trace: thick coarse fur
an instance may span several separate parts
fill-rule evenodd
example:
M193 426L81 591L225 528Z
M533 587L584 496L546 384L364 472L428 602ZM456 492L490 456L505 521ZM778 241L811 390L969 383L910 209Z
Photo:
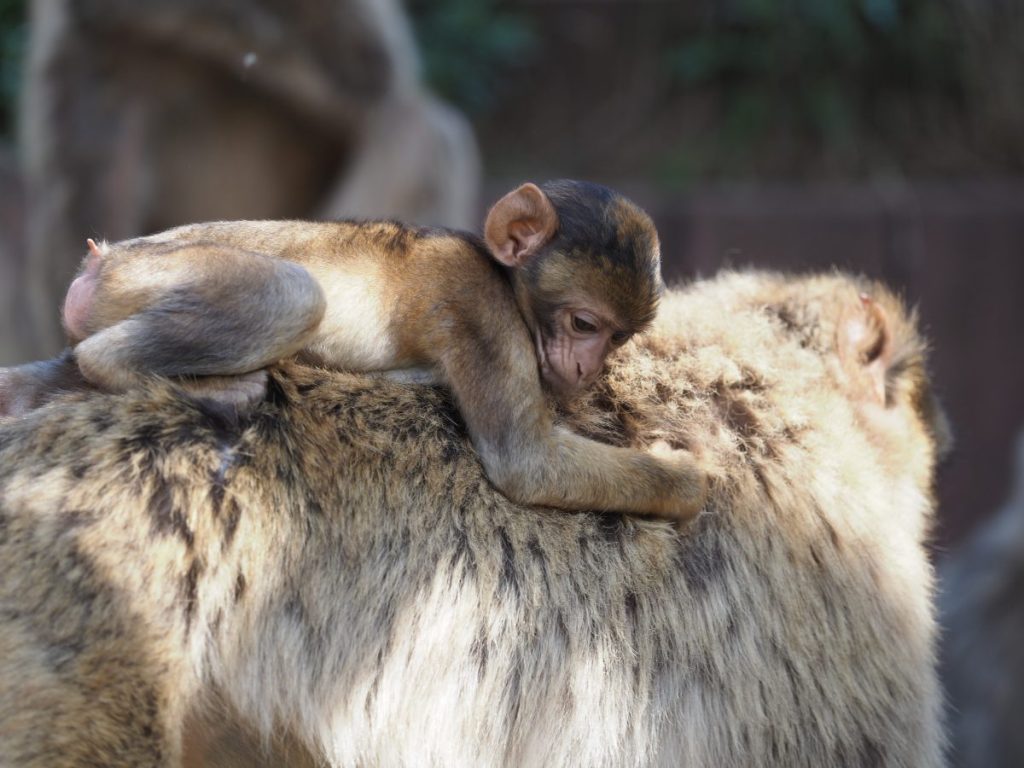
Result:
M1024 711L1024 433L1018 439L1016 463L1016 486L1003 510L950 559L942 570L940 608L943 629L942 648L942 679L948 693L949 728L955 764L967 768L1016 768L1024 764L1024 731L1021 727L1021 716Z
M57 352L62 337L54 310L75 270L84 236L124 239L197 220L288 217L393 216L426 225L469 226L476 214L479 169L473 136L465 120L424 91L421 87L411 30L396 0L38 0L31 4L30 40L21 129L29 194L29 257L26 263L32 329L38 356Z
M121 395L74 393L0 426L0 756L12 767L178 765L181 717L215 692L258 733L290 735L333 766L622 766L877 768L943 766L940 703L933 658L932 573L922 545L931 521L933 466L944 435L913 321L882 287L840 276L788 280L771 274L736 274L666 296L654 333L622 351L591 397L564 413L568 427L625 445L656 439L702 446L714 473L707 513L690 525L515 507L488 484L445 390L288 365L273 370L269 398L239 421L160 384ZM886 316L882 401L872 399L873 355L849 355L844 324L866 328L864 311Z

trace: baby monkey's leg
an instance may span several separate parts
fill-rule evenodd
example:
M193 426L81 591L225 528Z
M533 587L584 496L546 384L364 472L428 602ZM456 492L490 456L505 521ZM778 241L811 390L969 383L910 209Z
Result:
M72 340L80 340L73 352L85 378L103 389L118 391L131 387L150 375L207 377L245 375L299 351L314 333L324 312L324 295L315 280L302 266L261 254L218 245L137 240L93 250L82 271L69 290L64 310L65 325ZM199 380L199 394L208 395L228 387L225 400L250 401L262 381L250 377L239 380Z

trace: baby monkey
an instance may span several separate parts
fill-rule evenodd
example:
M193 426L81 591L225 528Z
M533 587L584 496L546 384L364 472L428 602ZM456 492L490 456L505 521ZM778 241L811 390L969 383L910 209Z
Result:
M110 245L89 242L90 251L64 302L64 323L81 373L91 384L117 392L149 376L241 376L220 381L220 397L244 399L263 387L260 369L289 355L333 369L380 372L427 368L452 389L488 478L507 496L520 503L588 510L609 510L687 520L703 506L706 479L689 452L668 450L652 452L601 444L555 425L541 383L557 398L570 398L595 381L609 352L652 323L663 287L658 237L650 217L624 197L600 185L558 180L540 185L526 183L500 199L487 214L483 244L470 234L391 223L250 221L197 224Z

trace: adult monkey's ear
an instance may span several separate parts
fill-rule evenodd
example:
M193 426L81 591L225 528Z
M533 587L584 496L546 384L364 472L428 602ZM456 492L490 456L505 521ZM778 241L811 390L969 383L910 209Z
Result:
M526 183L503 197L490 209L484 227L484 239L494 258L504 265L515 268L523 266L551 240L558 228L558 217L553 206L545 194L534 183Z
M886 381L892 359L893 340L888 315L879 303L866 294L861 294L856 306L843 313L837 333L837 345L840 359L850 375L855 389L854 394L864 400L872 400L881 405L886 405Z

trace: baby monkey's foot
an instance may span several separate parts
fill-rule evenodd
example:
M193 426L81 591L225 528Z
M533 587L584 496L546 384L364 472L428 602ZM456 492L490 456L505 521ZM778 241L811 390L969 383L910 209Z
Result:
M64 354L52 360L36 362L14 367L0 368L0 418L21 416L64 394L78 391L93 390L92 386L86 382L69 354Z
M28 388L18 375L15 368L0 368L0 418L19 416L33 408L34 390Z
M649 448L650 453L670 465L677 479L676 483L677 491L675 498L667 501L660 516L679 521L688 521L696 517L704 507L708 494L708 476L695 454L689 451L672 448L667 442L660 440L653 443Z
M265 399L267 392L268 376L266 370L258 370L249 373L231 376L208 376L176 379L175 383L190 396L196 399L210 401L222 406L232 407L237 411L249 410Z

